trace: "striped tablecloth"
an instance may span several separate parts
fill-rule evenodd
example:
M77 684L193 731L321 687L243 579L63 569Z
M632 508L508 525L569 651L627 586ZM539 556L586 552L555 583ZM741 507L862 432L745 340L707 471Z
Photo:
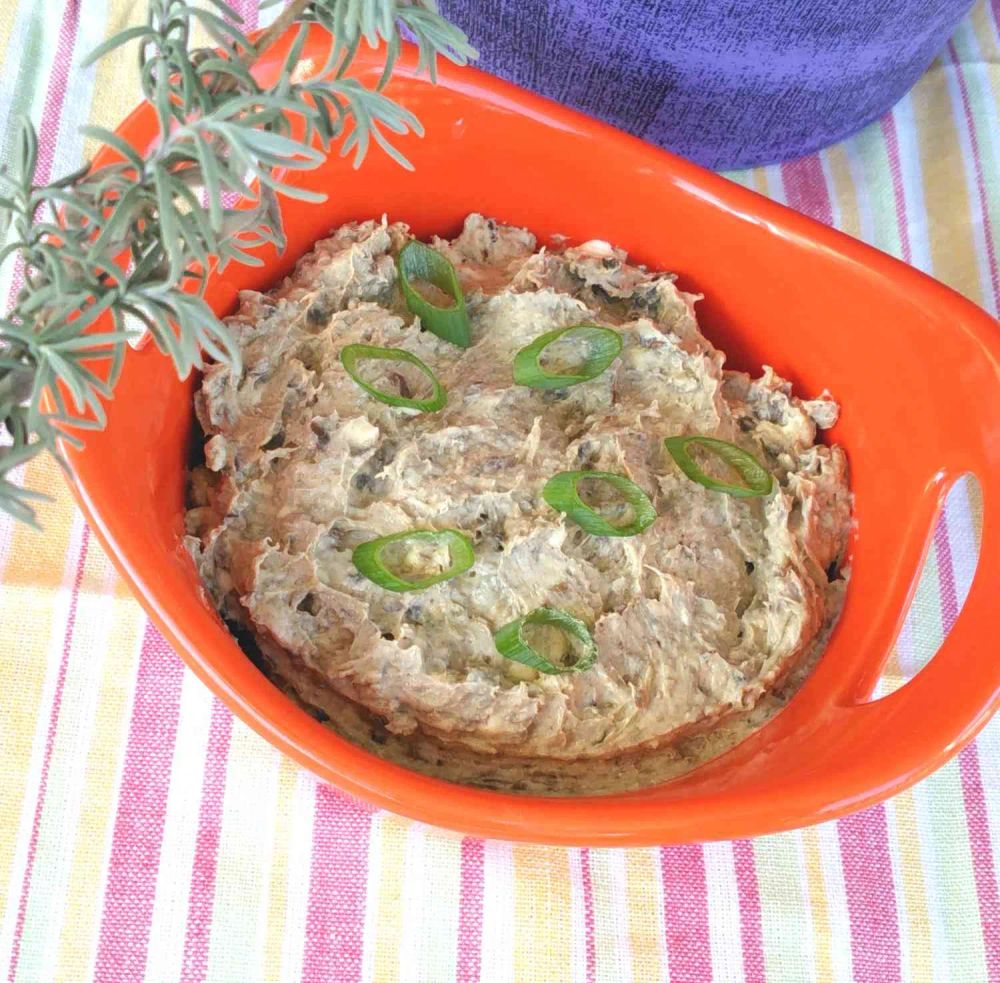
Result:
M470 840L372 809L312 779L229 715L188 672L142 614L75 510L54 466L40 461L21 480L56 497L42 512L44 536L0 520L0 962L11 981L248 981L487 983L705 981L1000 981L1000 919L996 852L1000 842L1000 720L937 774L888 803L833 824L754 840L658 849L580 851ZM979 3L925 77L891 114L840 146L797 162L733 175L736 179L928 270L996 314L1000 293L1000 41L997 0ZM86 149L76 127L88 121L113 127L137 98L130 57L116 56L81 71L80 56L112 31L142 16L139 0L6 0L0 7L0 134L16 113L27 112L41 125L41 178L72 168ZM897 687L930 658L957 615L974 570L979 518L977 489L963 484L950 497L912 611L881 686Z

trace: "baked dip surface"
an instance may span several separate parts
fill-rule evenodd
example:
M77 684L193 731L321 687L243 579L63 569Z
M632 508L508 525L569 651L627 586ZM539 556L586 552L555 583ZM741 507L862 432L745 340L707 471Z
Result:
M405 225L367 222L343 226L300 261L293 275L268 295L245 291L230 323L244 358L238 375L222 364L207 368L195 405L205 436L205 465L192 471L188 544L215 604L277 683L341 733L387 757L447 778L495 787L562 792L611 790L659 780L725 748L773 713L816 657L838 610L850 514L846 461L840 448L816 443L817 428L832 427L839 410L828 396L802 401L767 367L759 379L723 369L724 357L697 329L693 297L676 289L672 276L628 265L624 253L601 242L539 250L532 234L471 214L457 239L430 243L452 263L464 292L471 326L471 347L458 347L424 329L401 294L396 258L411 237ZM464 573L418 591L388 591L358 570L353 551L364 542L417 529L460 531L473 545L474 565ZM653 502L656 520L636 536L591 536L541 494L550 478L565 471L598 471L627 476ZM548 331L585 323L618 331L622 351L599 376L564 388L542 389L515 384L511 371L516 354ZM587 627L596 646L596 661L584 671L544 673L500 654L493 638L498 629L540 607L564 611ZM348 344L407 350L430 368L448 398L443 408L427 412L385 404L360 386L340 358ZM769 495L737 498L690 480L663 445L666 438L695 434L724 440L751 454L775 479ZM367 359L356 371L379 390L424 398L431 384L413 363ZM451 559L446 545L405 541L385 556L408 578L446 570ZM583 481L580 496L611 520L631 514L605 482ZM571 666L574 646L558 630L534 642ZM566 372L576 356L569 338L546 351L550 371ZM720 480L735 480L721 463L704 455L698 462ZM620 758L603 769L592 760Z

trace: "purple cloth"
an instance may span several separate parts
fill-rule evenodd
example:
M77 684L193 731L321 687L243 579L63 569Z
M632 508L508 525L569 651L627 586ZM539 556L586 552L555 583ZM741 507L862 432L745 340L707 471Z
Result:
M481 53L480 67L716 169L755 165L801 156L846 137L891 108L925 70L971 4L971 0L439 0L442 11L466 30Z

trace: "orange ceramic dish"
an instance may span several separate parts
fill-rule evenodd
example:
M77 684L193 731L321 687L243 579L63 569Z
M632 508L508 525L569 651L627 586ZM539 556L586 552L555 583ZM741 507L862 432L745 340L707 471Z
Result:
M192 562L181 543L186 462L192 423L192 379L179 383L168 360L151 347L128 355L105 432L89 434L85 451L69 454L81 503L96 532L154 621L195 672L240 718L297 761L333 784L387 809L470 834L560 844L633 845L751 836L830 819L896 793L944 763L985 724L1000 697L1000 329L985 313L933 280L862 244L640 141L475 71L444 67L437 87L414 77L411 60L391 89L426 125L426 139L404 141L415 170L409 173L375 150L357 172L340 157L290 179L331 194L327 205L282 204L290 248L261 269L231 268L211 281L210 300L221 314L232 310L238 288L266 288L320 237L345 221L382 215L409 222L416 234L449 233L473 210L549 235L607 239L652 267L678 271L682 288L706 293L698 314L706 334L730 356L729 365L757 371L765 361L807 394L829 386L844 410L831 438L848 450L857 508L846 609L819 666L784 712L737 748L679 779L629 794L576 798L516 796L451 785L383 762L332 734L284 696L253 667L203 598ZM981 481L985 518L981 558L968 601L940 652L913 681L884 699L869 699L908 606L942 499L956 478L971 471ZM154 136L154 113L142 106L119 130L131 144L144 148ZM262 78L274 77L281 45L257 66ZM314 33L303 55L318 57L323 41ZM357 71L373 79L378 60L370 56Z

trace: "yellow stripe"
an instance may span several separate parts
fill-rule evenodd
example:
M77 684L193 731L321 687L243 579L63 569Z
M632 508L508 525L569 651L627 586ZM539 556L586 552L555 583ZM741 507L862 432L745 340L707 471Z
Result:
M652 849L626 851L626 881L629 904L629 932L632 961L632 978L637 981L664 979L665 973L659 942L663 929L661 906L656 886L660 877L660 872L657 851Z
M842 143L824 152L832 182L832 192L835 199L838 216L837 228L856 238L861 238L860 213L856 188L851 174L847 154Z
M970 23L977 40L983 60L987 62L996 62L1000 57L1000 49L997 44L991 16L988 12L987 3L976 3L970 14ZM996 91L996 74L991 71L990 75L993 80L994 91Z
M967 477L963 483L967 494L974 535L977 545L981 548L983 529L983 505L982 492L978 480L974 477Z
M816 974L818 980L833 980L833 966L831 952L831 939L832 933L826 887L823 873L818 831L814 827L803 830L802 836L804 860L809 901L812 912Z
M890 812L895 818L892 831L897 847L910 946L909 977L914 980L931 980L933 976L933 965L930 941L931 931L924 874L913 794L909 790L894 798Z
M912 90L912 95L924 189L924 198L928 219L930 247L934 275L978 303L982 303L975 243L973 236L970 205L958 132L951 101L940 61L936 60L931 68Z
M380 866L377 930L373 945L375 950L373 979L381 983L394 983L398 979L400 944L403 925L403 883L405 846L411 822L385 812L380 818L378 831Z
M92 100L89 123L114 130L141 99L136 53L133 45L126 45L104 56L96 65L93 92L100 95ZM145 22L147 3L136 3L132 0L110 0L105 33L106 38L128 27ZM96 150L96 143L88 138L85 147L85 155L91 157Z
M55 624L59 585L64 580L73 516L61 502L45 504L39 513L47 528L44 536L23 525L14 524L9 557L0 592L0 652L0 721L0 758L4 766L3 794L0 798L0 911L6 906L8 890L20 890L20 885L10 885L10 875L38 716L47 663L54 633L63 629ZM40 491L58 479L53 473L59 469L47 460L35 460L26 467L25 486Z
M513 850L515 877L514 924L514 977L515 981L542 980L546 983L558 983L571 980L571 910L569 852L563 849L517 844Z
M281 977L282 955L288 894L288 878L289 848L298 768L282 754L279 765L274 844L270 880L266 934L264 950L263 980L275 980Z
M0 5L0 64L5 62L11 35L18 12L19 2ZM23 0L23 2L31 2L31 0Z
M125 748L126 716L133 687L139 652L146 623L145 615L129 595L123 581L117 579L113 586L115 597L108 643L110 647L105 660L95 712L94 734L82 765L86 772L78 827L81 832L76 841L66 892L66 915L60 940L56 978L62 980L85 979L88 973L100 924L100 899L103 886L103 867L107 840L116 810L116 782Z

